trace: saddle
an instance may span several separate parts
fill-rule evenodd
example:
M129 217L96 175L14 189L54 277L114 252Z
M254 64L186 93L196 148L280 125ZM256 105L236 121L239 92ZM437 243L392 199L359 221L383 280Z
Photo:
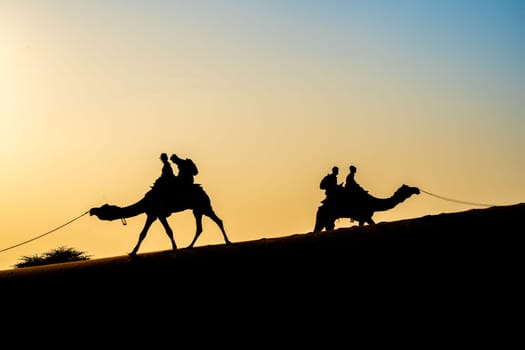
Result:
M361 188L357 189L349 189L342 186L338 185L325 199L320 202L324 203L322 204L339 206L346 207L357 207L361 204L367 199L368 191Z
M190 197L194 192L196 188L200 186L199 184L194 184L183 181L176 176L172 176L168 177L159 177L154 183L151 187L151 191L150 192L154 195L164 197L170 197L175 196L179 198L186 198Z

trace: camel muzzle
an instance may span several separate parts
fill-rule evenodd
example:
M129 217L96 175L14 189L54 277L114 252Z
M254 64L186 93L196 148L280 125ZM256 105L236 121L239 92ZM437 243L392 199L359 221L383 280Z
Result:
M121 209L117 206L105 204L103 206L96 208L97 207L89 209L89 214L97 216L99 219L103 220L107 220L109 221L117 219L121 219L121 214L120 216L119 209Z

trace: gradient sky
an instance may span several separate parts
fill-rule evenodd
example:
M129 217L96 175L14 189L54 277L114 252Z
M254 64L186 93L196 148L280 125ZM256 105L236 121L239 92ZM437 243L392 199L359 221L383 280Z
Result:
M477 204L508 205L525 202L525 1L484 1L336 1L332 0L208 1L35 1L0 1L0 240L0 250L43 234L105 202L122 206L134 203L146 193L161 171L160 152L193 158L200 170L195 180L205 188L233 243L312 232L316 210L324 196L318 181L337 164L342 183L351 164L357 166L357 181L376 197L389 197L403 182L428 192L467 203L460 203L424 193L415 196L391 210L373 215L377 223L485 207ZM146 216L127 219L127 225L86 215L51 234L0 253L0 269L10 269L24 256L41 254L61 246L71 247L97 258L127 254L134 247ZM172 214L169 219L179 248L189 245L196 229L191 211ZM172 248L158 220L151 228L138 253ZM203 217L204 231L195 246L223 243L220 231L210 219ZM340 219L335 227L354 226L348 219Z

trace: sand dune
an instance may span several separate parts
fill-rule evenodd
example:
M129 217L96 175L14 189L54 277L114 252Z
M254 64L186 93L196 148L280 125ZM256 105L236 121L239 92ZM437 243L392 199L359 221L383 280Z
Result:
M474 209L462 212L433 215L412 219L339 229L322 233L295 234L284 237L199 247L139 254L135 259L126 255L83 261L23 268L0 271L0 282L3 288L21 286L26 283L36 286L40 283L46 283L48 288L60 288L64 285L89 285L96 281L104 281L106 287L115 288L138 285L143 278L163 284L167 280L175 286L179 280L198 278L193 276L203 276L215 278L238 276L240 280L256 280L266 275L270 283L272 275L283 277L284 271L289 270L295 274L313 275L320 270L328 274L349 274L353 273L388 270L402 266L406 274L422 270L423 266L437 269L460 268L470 264L474 266L489 265L498 266L502 263L494 258L505 256L508 250L516 248L522 220L525 216L525 203L484 209ZM251 274L248 269L255 269Z
M227 315L242 323L243 318L252 322L261 317L291 317L290 322L300 322L310 318L313 313L327 317L350 315L370 315L379 310L394 310L398 313L417 310L418 317L468 310L469 317L478 317L480 313L508 311L515 307L522 273L520 265L522 221L525 216L525 203L427 216L418 218L318 233L293 234L285 237L183 249L140 254L134 258L126 256L0 271L0 290L4 300L20 305L31 311L65 313L75 310L97 315L133 314L147 311L151 318L157 312L185 317L204 312L209 316ZM118 322L132 322L129 318Z

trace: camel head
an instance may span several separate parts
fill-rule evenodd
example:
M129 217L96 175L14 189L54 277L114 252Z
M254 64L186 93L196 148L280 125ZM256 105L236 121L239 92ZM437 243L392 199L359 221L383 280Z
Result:
M98 217L99 219L104 220L113 220L122 218L121 213L121 208L117 206L113 205L105 204L100 207L96 208L91 208L89 211L90 215L94 215Z
M419 188L410 186L404 184L398 188L394 194L394 197L398 198L402 201L406 199L415 194L420 194L420 192Z

